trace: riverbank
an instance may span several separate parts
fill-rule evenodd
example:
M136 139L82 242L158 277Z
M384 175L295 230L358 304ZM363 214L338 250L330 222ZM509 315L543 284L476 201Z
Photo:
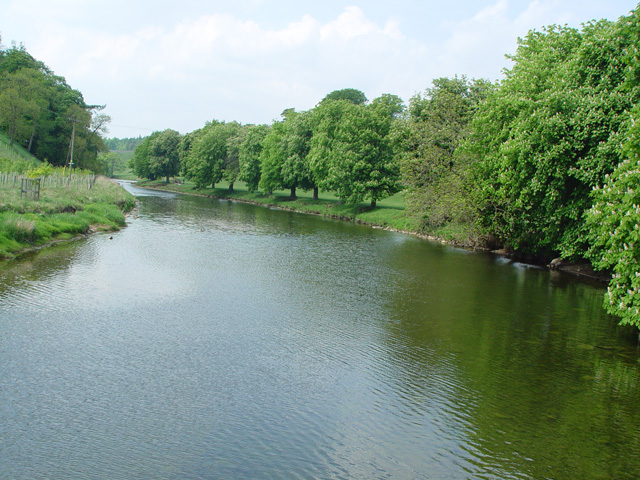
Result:
M126 225L124 214L133 208L135 199L119 185L105 177L98 177L90 190L84 187L45 187L41 189L39 199L35 199L21 196L19 187L12 184L0 184L0 259L12 258L23 253L62 241L70 240L83 235L100 231L116 231Z
M403 196L399 194L378 202L376 207L372 208L366 203L354 206L341 204L337 198L328 193L315 201L309 192L302 192L293 200L287 190L265 194L258 192L250 192L242 188L229 189L228 184L222 182L218 188L197 188L191 183L167 183L163 181L146 181L136 182L140 187L239 202L274 208L306 214L317 215L339 220L348 221L372 227L395 231L459 247L486 250L477 240L477 236L467 227L460 226L456 227L451 226L429 234L423 232L419 221L405 212Z
M292 200L286 191L266 195L259 192L249 192L243 189L229 189L227 184L221 184L221 188L210 188L198 189L191 183L167 183L163 181L139 181L136 185L146 188L259 205L267 207L326 217L365 225L375 228L398 232L456 247L488 252L515 260L513 256L504 250L492 250L482 243L477 234L469 226L450 226L428 234L420 231L419 222L405 213L402 199L399 195L378 203L372 210L368 205L348 206L340 204L337 199L329 197L316 200L304 194ZM561 262L552 270L566 273L574 276L607 283L611 279L609 274L595 271L588 262ZM527 262L539 267L549 268L545 263Z

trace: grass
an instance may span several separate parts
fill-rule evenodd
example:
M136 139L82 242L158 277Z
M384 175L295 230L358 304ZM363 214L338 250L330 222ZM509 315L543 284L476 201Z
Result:
M270 206L310 214L314 214L376 226L418 233L419 225L417 220L407 215L404 206L404 199L402 193L378 202L376 207L370 208L369 202L356 205L343 205L333 194L320 192L319 200L313 200L311 191L307 192L298 191L296 200L291 200L289 191L277 191L269 195L259 192L249 192L244 183L240 182L234 183L234 190L229 192L228 183L224 182L217 184L216 188L203 188L199 189L191 182L178 183L167 183L163 180L155 181L140 181L139 185L144 187L159 188L184 193L248 202L266 206Z
M135 203L133 197L118 185L104 177L98 177L92 189L68 187L41 188L39 200L20 196L20 188L12 184L0 185L0 258L12 257L26 249L47 244L53 241L67 239L92 231L99 230L107 231L116 230L125 225L124 212L131 209Z
M38 167L42 163L34 157L22 147L14 143L12 147L9 146L11 140L2 132L0 132L0 172L23 172L31 168Z

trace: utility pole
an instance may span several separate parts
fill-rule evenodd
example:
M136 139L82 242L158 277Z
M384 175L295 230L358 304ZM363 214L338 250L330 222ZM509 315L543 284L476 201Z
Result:
M76 118L74 115L72 118L72 128L71 145L70 152L69 171L70 169L69 178L69 184L70 184L73 165L73 160L74 146L75 134Z

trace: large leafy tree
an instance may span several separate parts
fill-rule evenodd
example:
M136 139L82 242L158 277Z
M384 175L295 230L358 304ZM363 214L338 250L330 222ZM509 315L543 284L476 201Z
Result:
M610 175L606 175L603 184L594 188L593 195L594 204L587 215L588 238L590 242L589 256L595 268L613 272L604 303L607 311L621 318L621 323L630 324L640 327L640 150L640 108L636 107L629 116L627 134L622 149L622 160ZM630 37L630 44L622 60L627 66L626 89L632 93L640 84L640 8L636 8L628 17L619 19L620 34Z
M170 129L166 129L155 136L150 142L148 151L149 159L148 157L149 170L155 178L164 177L169 184L169 177L178 175L180 168L180 164L179 149L181 140L181 136L177 131Z
M341 121L335 128L329 150L328 173L323 183L345 203L354 205L369 199L373 208L378 201L392 195L400 190L400 182L399 167L390 136L393 118L389 109L381 107L377 104L361 106L340 100L343 111Z
M240 172L240 150L246 136L248 128L236 122L232 122L225 125L227 138L227 152L224 161L224 178L229 184L229 190L233 191L235 181L238 179Z
M278 189L290 189L290 198L295 199L297 187L305 190L314 189L314 199L318 193L308 162L308 156L312 134L309 112L297 112L292 109L288 109L283 112L283 121L274 122L262 143L262 150L260 155L261 175L260 186L264 191L271 192Z
M38 77L42 75L38 70L22 69L14 73L10 73L5 70L0 73L0 125L4 126L10 139L10 145L13 146L16 137L27 137L28 133L32 130L31 125L35 123L42 104L41 95L38 95L42 80Z
M186 177L194 180L198 188L202 188L208 185L214 186L224 178L226 172L232 167L237 173L237 151L239 147L238 143L231 144L231 140L237 135L240 127L239 123L233 122L229 123L215 121L206 123L204 128L198 131L194 138L190 138L187 153L183 155L183 171ZM236 159L233 165L229 159L232 154Z
M590 205L590 192L619 161L621 141L625 134L625 112L638 101L638 89L625 87L626 67L622 60L633 43L632 37L617 23L601 21L586 25L582 30L553 26L538 32L533 31L520 41L516 54L512 58L514 66L506 72L506 78L482 106L474 119L473 149L480 159L478 175L481 204L480 221L485 231L516 251L545 256L560 253L566 257L575 257L586 250L586 227L584 216Z
M433 81L433 86L410 100L409 115L396 131L396 137L401 146L401 163L403 183L406 189L406 202L408 211L421 220L425 227L436 227L450 221L469 222L473 210L468 192L467 179L469 175L467 157L458 153L458 146L470 134L470 123L480 103L492 87L489 82L482 80L470 80L464 77L440 78Z
M299 188L306 190L314 189L314 199L318 199L318 188L313 180L311 171L308 162L308 156L312 134L310 118L310 112L292 112L287 115L285 122L285 128L283 140L284 144L284 156L281 167L282 184L284 188L290 189L292 199L296 197L296 189Z
M151 145L155 138L159 136L161 132L153 132L152 134L144 138L140 144L134 149L133 155L130 161L130 167L138 178L144 178L152 180L156 179L156 174L151 167L150 161L152 154Z
M262 151L262 143L269 131L268 125L257 125L255 126L248 126L246 135L239 149L239 178L246 183L247 187L250 192L255 192L258 188L261 176L260 155Z
M344 100L334 100L332 101L323 101L312 110L310 121L312 130L312 135L309 146L308 161L309 167L315 183L319 188L326 190L333 190L332 176L330 175L331 165L334 159L334 151L336 143L336 133L344 118L351 111L352 103Z

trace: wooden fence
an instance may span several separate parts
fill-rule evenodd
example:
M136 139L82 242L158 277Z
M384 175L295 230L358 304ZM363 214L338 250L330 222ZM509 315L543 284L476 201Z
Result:
M52 175L40 177L40 185L42 189L51 188L63 188L61 187L80 189L91 189L95 183L96 179L96 175ZM12 186L18 188L22 188L22 180L28 178L23 174L8 172L0 172L0 185Z

